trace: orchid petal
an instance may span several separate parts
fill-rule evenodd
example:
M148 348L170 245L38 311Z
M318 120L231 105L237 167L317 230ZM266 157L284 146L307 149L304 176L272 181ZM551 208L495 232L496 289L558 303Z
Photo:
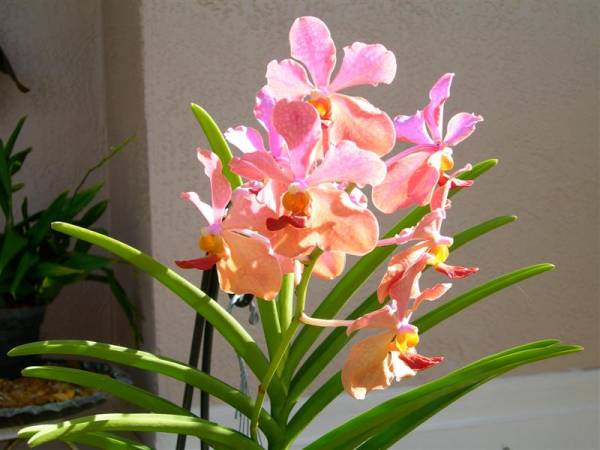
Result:
M397 67L395 55L380 44L367 44L356 42L353 45L344 47L344 57L340 68L335 78L329 87L331 92L340 90L348 87L360 85L369 85L376 86L380 83L390 84L393 80L395 76Z
M230 182L224 176L222 172L222 164L218 156L211 151L198 149L197 154L198 160L203 164L205 174L209 177L211 186L212 206L215 217L215 222L220 222L225 213L225 209L230 201L232 193Z
M408 153L404 152L387 161L387 174L383 182L373 188L372 198L375 206L381 211L387 214L392 213L400 209L415 205L424 205L429 202L440 176L440 158L432 147L422 146Z
M415 371L420 371L428 369L442 362L444 358L442 356L428 357L421 355L417 353L413 353L407 352L408 353L399 354L399 358L411 369Z
M479 268L475 267L452 266L444 263L441 263L435 266L435 271L442 273L448 277L452 279L459 279L464 278L473 274L479 271Z
M251 153L246 153L240 157L236 157L231 160L229 164L231 170L235 173L247 179L262 181L267 179L276 180L288 184L292 181L291 174L286 173L282 167L275 160L271 154L265 151L259 151Z
M292 99L300 99L310 94L313 89L305 70L300 64L293 60L289 59L280 61L273 60L268 64L266 75L268 85L274 95L279 99L285 98Z
M415 299L411 308L411 312L415 312L423 301L434 301L442 296L451 288L452 284L450 283L439 283L431 287L423 290L419 296Z
M454 146L461 142L470 136L475 130L477 123L481 122L484 120L482 116L463 112L455 115L450 119L447 125L446 135L443 142L449 146Z
M391 331L395 331L398 321L396 306L396 302L391 302L393 303L384 306L377 310L364 315L353 321L351 325L347 329L347 334L349 335L363 328L368 328L387 329Z
M313 274L323 279L330 280L334 279L342 273L345 266L346 256L344 252L328 251L322 254L318 259L313 269Z
M358 97L352 97L339 94L330 95L332 106L332 124L329 130L330 142L334 144L343 140L353 141L359 148L373 152L380 156L389 153L395 144L395 132L393 122L387 114L375 107L366 100Z
M184 200L190 201L201 213L205 218L209 224L215 223L215 215L212 207L201 200L196 192L184 192L179 195Z
M394 360L395 352L389 352L389 344L394 336L394 332L385 332L364 338L352 346L346 361L342 369L342 383L346 392L356 399L364 399L368 391L385 389L390 386L393 381L409 376L414 376L415 372L398 360Z
M442 137L443 108L445 101L450 97L450 89L454 75L453 73L447 73L442 76L434 85L430 91L429 95L430 101L424 110L424 116L432 137L435 142L441 142Z
M394 122L397 140L403 142L410 142L416 144L433 144L433 141L427 131L424 116L422 111L417 111L414 115L410 116L399 115L394 118Z
M339 251L355 255L362 255L367 253L375 247L378 238L379 228L377 220L371 211L355 204L344 191L338 189L333 185L323 184L316 187L311 187L308 191L312 200L312 210L310 220L310 226L318 235L318 247L326 251L330 250Z
M179 267L183 269L190 269L207 270L212 267L219 261L220 257L216 255L208 255L208 256L200 258L188 260L179 260L174 263Z
M324 182L335 182L354 183L362 187L367 184L376 185L382 182L386 174L386 168L385 164L375 153L359 149L352 141L341 141L327 152L322 162L311 174L307 180L308 185L315 185Z
M256 118L261 124L267 132L269 144L269 149L272 155L277 158L277 157L281 156L284 145L284 140L276 131L272 119L272 112L277 100L268 86L264 86L257 94L255 103L254 114Z
M321 138L321 123L318 113L315 108L306 102L281 100L276 105L273 111L273 122L277 131L285 140L288 146L290 165L293 173L297 180L302 180L306 178L307 174L314 162L317 155L317 144Z
M222 258L217 264L220 286L225 292L239 294L250 293L258 297L268 300L274 299L280 288L282 273L277 259L272 253L264 240L227 230L221 234L230 250L230 257Z
M294 22L290 30L290 37L291 56L305 65L308 69L316 86L321 87L327 86L336 61L336 49L329 30L323 21L315 17L306 16L297 18Z
M263 140L261 134L256 129L243 126L239 126L234 128L229 128L224 134L224 135L228 142L238 148L242 153L250 153L258 151L265 150Z
M402 251L391 258L387 269L377 289L378 301L381 303L389 296L393 286L405 277L408 270L425 257L427 248L426 244L417 244Z

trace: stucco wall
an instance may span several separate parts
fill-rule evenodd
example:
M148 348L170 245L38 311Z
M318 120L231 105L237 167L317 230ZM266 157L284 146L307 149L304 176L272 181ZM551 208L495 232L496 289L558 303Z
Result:
M194 189L207 196L207 182L194 156L194 147L206 144L188 108L190 100L205 106L223 128L240 124L254 125L252 110L254 93L264 84L265 66L271 59L288 57L287 30L296 16L309 14L321 17L330 27L339 49L355 40L381 42L398 55L398 74L393 86L355 91L392 114L409 114L425 104L427 91L440 74L450 70L457 73L448 112L477 111L487 119L471 138L455 150L457 164L498 156L502 164L480 180L472 190L456 198L446 230L456 231L497 215L515 213L521 220L454 254L453 262L480 265L481 273L470 280L456 282L452 295L505 272L536 262L556 262L558 270L507 290L436 328L422 340L425 354L445 354L446 362L429 375L438 375L488 353L534 339L555 337L587 346L582 354L535 365L526 370L537 371L598 365L597 201L598 102L597 97L597 4L591 1L536 1L486 2L390 1L366 2L321 0L305 2L211 2L147 2L142 7L144 73L154 255L165 262L197 255L196 238L203 219L188 205L176 199L179 191ZM186 358L193 317L188 308L161 287L154 288L157 347L161 353ZM217 339L215 374L237 384L237 364L229 347ZM328 290L322 283L310 289L309 312ZM160 390L176 400L181 396L175 384L161 381ZM372 292L376 277L362 293ZM186 272L191 279L199 281L199 274ZM383 229L393 221L385 217ZM237 316L246 321L246 310Z
M31 211L45 207L65 189L75 187L87 169L97 162L107 150L106 129L104 110L104 83L102 41L102 30L99 1L47 1L5 1L0 3L0 42L22 82L32 90L26 94L20 93L5 74L0 77L0 137L7 138L19 118L24 115L29 116L19 141L21 148L32 146L33 150L18 178L26 184L23 194L28 196ZM86 338L100 340L109 340L116 326L110 315L114 301L110 299L108 289L92 283L67 287L48 310L43 332L44 337L61 338ZM106 172L99 172L95 180L106 179ZM109 213L103 219L103 225L108 225ZM108 189L104 188L103 196L108 196Z

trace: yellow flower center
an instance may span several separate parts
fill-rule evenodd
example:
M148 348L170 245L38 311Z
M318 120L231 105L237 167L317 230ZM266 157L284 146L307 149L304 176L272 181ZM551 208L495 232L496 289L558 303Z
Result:
M221 236L213 234L202 234L199 240L198 244L200 249L210 254L219 255L225 252L224 242Z
M390 350L396 350L402 353L406 353L408 350L417 346L419 342L419 335L415 332L401 332L396 335L394 340L392 343L393 348Z
M454 162L452 156L448 154L444 153L443 153L441 157L441 159L440 170L443 172L449 170L451 170L454 166Z
M319 115L322 120L327 120L331 119L331 108L332 106L331 101L328 97L320 96L316 96L308 99L308 103L310 103L318 111Z
M447 245L437 245L429 249L428 254L429 252L432 256L427 262L429 265L436 266L444 262L448 258L449 254L449 249Z
M289 211L292 215L301 216L308 216L310 207L311 201L310 195L305 191L293 192L288 191L283 195L282 202L284 208Z

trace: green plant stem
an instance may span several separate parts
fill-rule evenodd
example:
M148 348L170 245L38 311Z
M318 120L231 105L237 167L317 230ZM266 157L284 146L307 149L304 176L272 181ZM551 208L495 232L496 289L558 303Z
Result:
M103 166L108 162L116 155L125 149L125 147L136 139L135 136L129 136L124 142L117 146L111 147L109 153L104 157L95 165L87 170L83 177L75 189L73 195L74 196L76 195L85 183L87 179L93 172L97 170Z
M281 339L282 329L281 331L277 307L274 300L269 301L261 298L257 298L257 303L260 315L260 320L262 325L269 356L271 359L276 350Z
M295 313L291 323L283 336L275 354L270 363L265 376L261 381L258 391L251 420L251 436L253 440L258 441L258 422L260 411L264 402L266 393L273 378L280 365L300 323L306 300L307 290L312 272L317 261L323 251L317 248L311 254L304 268L301 279L296 291L296 302ZM275 403L276 398L271 398L272 403Z
M280 329L284 332L289 326L292 320L293 310L294 273L288 273L283 276L282 284L277 301L279 312Z

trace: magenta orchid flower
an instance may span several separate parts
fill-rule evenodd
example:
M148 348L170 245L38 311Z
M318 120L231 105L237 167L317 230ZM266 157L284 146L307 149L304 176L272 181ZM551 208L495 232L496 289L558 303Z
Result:
M436 187L446 171L452 169L454 163L452 157L452 147L463 141L473 133L477 123L484 120L481 116L463 112L456 114L449 120L445 135L443 135L443 110L445 101L449 98L451 85L454 74L448 72L436 82L429 94L430 101L423 111L418 111L412 116L397 116L394 120L397 140L415 144L387 161L387 175L383 183L373 189L373 202L378 209L385 213L392 213L400 209L415 205L424 205L429 203Z
M286 143L278 157L260 147L230 161L231 170L247 179L270 184L276 197L276 217L267 219L267 227L272 232L269 237L275 250L285 256L295 257L315 247L325 250L361 255L371 250L377 242L378 226L376 218L365 206L354 201L339 185L351 183L361 186L378 184L385 177L385 164L373 153L359 148L352 141L339 141L323 157L319 150L322 135L319 115L314 107L302 101L281 100L273 107L272 118L273 127ZM332 262L339 266L339 257Z
M204 165L205 174L210 178L212 201L212 206L203 202L195 192L183 192L182 198L193 203L208 222L208 226L202 228L199 243L200 249L208 254L203 258L175 261L180 268L206 270L216 264L221 288L226 292L238 294L251 293L258 297L270 300L276 296L280 288L282 273L277 257L273 255L273 251L267 238L234 222L230 223L226 215L227 208L232 196L232 191L229 183L222 173L222 163L216 155L206 150L197 151L199 161Z
M290 43L292 59L274 60L269 63L266 74L269 86L278 99L305 99L316 107L327 128L327 136L332 144L346 139L355 142L358 147L383 155L391 151L395 143L395 134L393 124L388 115L361 98L343 95L337 92L351 86L389 84L394 79L396 71L396 60L394 54L380 44L369 45L357 42L344 48L344 59L334 79L330 81L336 62L336 49L328 28L320 19L306 16L296 19L290 30Z

